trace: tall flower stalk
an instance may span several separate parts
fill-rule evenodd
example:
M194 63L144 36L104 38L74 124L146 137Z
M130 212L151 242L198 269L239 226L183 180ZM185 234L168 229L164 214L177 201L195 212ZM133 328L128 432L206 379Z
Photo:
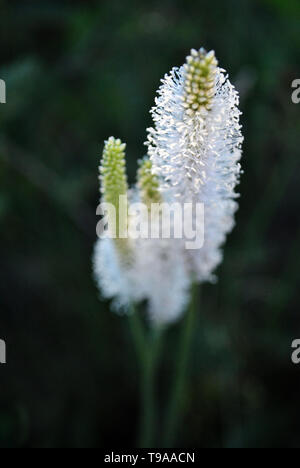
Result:
M155 127L148 129L148 153L153 164L153 170L160 176L165 191L171 193L174 198L183 203L187 201L203 203L205 212L205 222L204 229L205 239L203 247L197 251L185 251L189 271L195 275L199 282L214 280L213 272L223 259L221 247L234 225L234 214L237 208L235 188L238 182L241 169L240 164L242 138L239 120L240 112L238 108L238 93L231 84L224 70L218 67L214 52L207 53L204 49L197 50L192 49L183 66L179 68L174 68L164 78L156 99L156 105L151 111Z
M112 205L116 216L115 225L117 236L113 239L105 237L98 239L95 249L94 260L95 277L104 297L113 299L113 308L128 313L141 369L141 417L140 446L152 447L157 436L155 394L156 379L159 368L162 331L182 316L190 299L189 290L193 291L190 308L181 327L182 332L175 365L176 369L167 404L163 438L164 446L173 446L182 410L182 395L186 380L190 351L196 324L198 308L197 297L197 285L205 281L215 281L214 271L223 259L222 247L228 234L234 226L234 214L238 206L235 188L239 180L242 137L239 119L238 94L231 84L225 71L219 67L214 51L207 52L202 48L198 50L193 49L181 68L174 68L164 77L152 110L153 126L147 130L147 156L141 161L137 174L137 183L132 189L128 189L126 174L125 145L111 136L105 143L100 169L101 191L101 200ZM193 213L192 228L198 234L204 233L204 244L196 250L187 250L185 234L179 239L151 236L152 232L158 232L165 219L163 204L176 202L184 210L187 203L204 206L204 226ZM146 224L148 235L135 236L131 234L138 220ZM145 302L147 323L136 305ZM120 219L124 220L128 237L120 235ZM140 218L133 209L137 204L146 207ZM128 200L128 206L120 203L120 196ZM174 219L172 226L176 228L178 220ZM158 207L153 216L152 207Z

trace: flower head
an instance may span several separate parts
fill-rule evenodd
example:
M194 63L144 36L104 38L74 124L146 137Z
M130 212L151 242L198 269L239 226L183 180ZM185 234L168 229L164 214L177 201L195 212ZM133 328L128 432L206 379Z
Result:
M190 279L177 244L168 239L156 239L146 238L112 239L104 237L97 240L94 252L94 272L97 283L104 297L113 300L112 306L115 311L128 311L130 303L144 301L148 302L148 315L152 323L157 326L174 321L183 313L188 300L188 292L190 284ZM125 171L125 159L124 146L120 141L111 137L105 144L101 168L101 187L102 197L105 202L111 203L119 210L118 196L127 193L127 183ZM159 188L159 181L157 177L152 171L152 163L148 158L144 158L140 163L137 175L137 186L131 190L129 203L131 207L134 202L142 203L146 205L149 214L153 203L159 203L163 201ZM162 216L158 212L158 216L153 219L147 215L148 221L159 224ZM130 223L134 222L134 215L130 214L128 222L130 228Z
M116 233L116 238L115 242L117 247L124 256L128 249L127 240L120 237L120 219L123 219L126 224L127 222L127 214L126 207L120 203L120 196L124 196L127 197L128 188L126 172L125 150L126 144L121 142L121 140L110 137L105 141L101 164L99 168L100 174L99 178L101 183L100 190L102 194L102 200L107 203L111 204L115 209L115 216L109 220ZM120 213L123 209L124 213Z
M180 202L203 203L205 212L204 247L192 255L187 254L189 264L199 281L211 279L213 271L222 259L220 247L224 243L226 235L234 225L233 213L237 210L235 187L239 180L242 136L239 121L238 94L229 81L223 70L219 68L213 51L206 53L202 48L198 52L192 49L186 64L179 68L173 68L169 75L165 76L156 99L156 105L151 111L155 127L148 129L148 153L153 165L153 169L161 178L164 189Z
M123 195L127 193L128 188L126 172L125 152L126 144L122 143L120 139L116 139L111 136L105 141L100 170L101 191L104 200L117 206L118 199L119 195Z

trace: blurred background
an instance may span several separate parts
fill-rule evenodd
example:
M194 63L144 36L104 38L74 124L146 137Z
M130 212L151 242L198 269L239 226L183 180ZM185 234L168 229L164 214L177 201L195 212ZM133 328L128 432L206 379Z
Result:
M0 54L0 76L7 84L7 104L0 104L0 221L1 225L0 316L0 337L7 342L7 364L0 367L0 447L134 447L139 414L138 388L139 372L126 318L120 318L109 311L109 304L101 301L92 277L91 262L97 218L95 212L99 197L98 167L104 139L112 134L126 141L129 179L134 182L137 159L144 155L145 130L151 123L149 112L161 77L173 67L182 64L191 47L212 49L240 92L244 137L243 174L239 191L241 195L236 227L226 243L224 262L218 271L219 283L202 287L198 322L187 387L183 398L184 418L176 444L181 447L300 447L300 367L291 363L291 340L300 337L299 299L300 198L299 193L299 148L300 106L291 102L291 82L300 76L300 5L298 0L206 0L2 1L0 5L1 29ZM180 322L170 329L161 367L158 394L160 405L164 409L177 343Z

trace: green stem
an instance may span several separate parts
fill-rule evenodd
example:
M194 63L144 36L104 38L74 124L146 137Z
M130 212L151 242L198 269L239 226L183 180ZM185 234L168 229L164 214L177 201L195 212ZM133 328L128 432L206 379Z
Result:
M185 318L185 322L183 326L180 345L179 346L179 356L178 356L174 382L172 388L171 395L167 409L166 422L164 436L164 448L170 448L173 446L181 416L182 411L183 395L188 367L188 363L192 341L193 333L195 326L195 322L197 307L197 285L193 285L192 292L191 303L187 314Z
M143 325L140 315L136 309L135 305L131 304L131 305L128 317L129 319L129 323L131 330L136 350L137 357L141 366L145 365L147 359L148 349L145 331Z
M156 421L155 388L155 380L161 341L162 328L157 328L153 329L149 338L146 335L142 321L133 304L129 316L129 320L131 329L140 366L141 378L141 415L139 437L138 446L142 448L152 448L154 441Z
M156 410L157 412L155 401L155 379L157 368L160 346L161 331L157 329L158 330L153 330L152 336L150 338L149 347L146 361L142 368L141 399L141 425L139 447L142 448L153 448L156 425Z

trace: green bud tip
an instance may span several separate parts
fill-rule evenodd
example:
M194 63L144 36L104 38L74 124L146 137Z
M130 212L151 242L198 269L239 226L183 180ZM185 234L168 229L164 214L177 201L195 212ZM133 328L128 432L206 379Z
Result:
M152 163L149 158L146 157L139 161L140 166L138 170L137 178L138 180L137 185L139 189L141 197L142 202L146 204L149 210L151 208L151 203L162 203L161 195L159 189L159 182L158 178L152 171Z
M127 224L128 220L127 216L127 206L120 206L120 195L127 196L128 186L126 173L125 150L126 145L119 139L115 139L114 137L109 137L107 141L105 141L101 164L99 169L100 171L100 175L102 199L104 202L112 204L115 208L116 212L116 220L110 220L111 223L115 223L116 235L116 244L118 248L123 251L127 249L127 238L120 238L120 209L126 210L126 212L121 213L121 218L123 218Z
M201 48L197 51L192 48L189 56L187 56L184 68L185 71L183 104L188 115L192 115L199 110L203 108L208 110L211 109L212 99L215 92L215 77L218 63L213 50L207 53L205 49Z

